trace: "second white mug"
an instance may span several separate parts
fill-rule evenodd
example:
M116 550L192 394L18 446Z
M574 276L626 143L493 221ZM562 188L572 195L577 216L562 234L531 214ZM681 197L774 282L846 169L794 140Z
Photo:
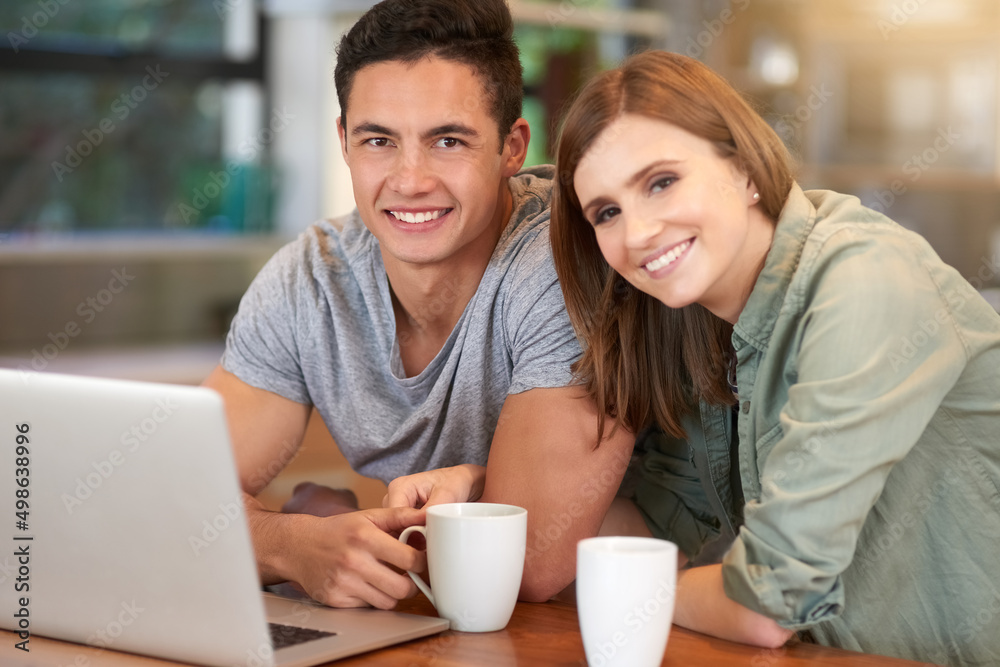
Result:
M576 592L578 614L587 661L590 667L655 667L661 664L666 647L673 616L676 583L677 547L671 542L652 538L630 537L597 537L582 540L578 543Z
M449 620L453 630L469 632L488 632L503 629L512 615L520 587L526 550L527 510L516 506L485 503L453 503L432 506L427 509L426 526L411 526L402 532L399 538L404 544L412 532L422 532L426 537L429 584L412 571L408 574L436 608L440 616Z

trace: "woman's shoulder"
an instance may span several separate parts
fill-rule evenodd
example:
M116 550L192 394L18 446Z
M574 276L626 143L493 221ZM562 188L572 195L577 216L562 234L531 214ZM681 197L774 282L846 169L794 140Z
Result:
M810 190L803 193L814 209L814 221L807 240L814 244L856 242L874 242L878 240L891 244L926 244L922 237L897 222L881 211L864 205L856 196L828 190Z
M830 191L799 191L798 209L809 212L792 221L783 234L797 233L801 247L788 277L785 306L800 314L819 306L826 307L836 304L855 313L884 310L939 308L960 292L964 299L971 287L954 268L946 264L923 237L899 224L883 213L862 205L857 197Z
M872 273L872 277L894 275L898 281L900 267L927 268L945 265L926 239L895 221L882 212L863 205L856 196L825 190L810 190L803 193L810 203L814 211L812 223L804 240L799 269L808 271L818 269L839 261L857 262L859 269L863 268Z

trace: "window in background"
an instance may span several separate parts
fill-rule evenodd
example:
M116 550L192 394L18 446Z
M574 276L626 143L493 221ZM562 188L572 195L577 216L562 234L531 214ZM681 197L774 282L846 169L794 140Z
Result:
M548 28L532 25L517 26L515 35L521 54L525 86L524 115L532 130L532 139L529 145L528 165L551 163L554 159L554 146L558 129L556 124L563 106L590 74L600 69L597 54L597 36L592 32L569 28Z
M6 0L0 7L0 234L31 237L54 233L219 231L244 233L270 231L275 188L268 147L285 122L280 113L266 114L261 20L253 0L85 0Z
M756 102L798 159L797 179L804 188L828 188L857 196L865 204L925 237L939 255L982 290L1000 289L1000 275L990 264L1000 240L1000 85L1000 4L993 0L957 0L905 3L883 0L759 0L729 4L733 12L728 23L717 24L720 39L706 39L706 56L719 71Z
M579 89L591 76L602 70L617 66L628 53L640 51L660 42L666 36L666 17L662 12L633 9L633 0L575 0L571 2L510 1L516 25L514 38L519 47L524 74L525 95L523 113L533 131L526 162L528 166L553 162L559 122L566 107Z

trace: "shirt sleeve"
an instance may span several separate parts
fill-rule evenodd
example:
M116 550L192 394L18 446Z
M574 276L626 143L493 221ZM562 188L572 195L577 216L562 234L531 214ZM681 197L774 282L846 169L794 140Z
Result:
M565 308L565 304L554 266L545 225L543 232L526 241L527 246L521 250L513 276L513 289L506 294L504 325L513 365L509 394L515 394L539 387L554 388L567 386L573 382L572 365L580 356L580 347Z
M912 246L897 235L847 227L834 233L812 257L804 256L801 263L813 266L811 279L794 282L785 300L798 299L804 306L796 330L794 377L777 427L757 440L758 452L775 442L769 454L759 462L761 497L745 505L745 525L722 563L726 595L790 629L804 628L839 614L845 603L841 574L851 563L859 534L895 463L907 456L964 368L967 354L951 309L961 302L941 290L935 280L941 275L930 268ZM766 391L760 377L755 392Z
M222 366L249 385L272 392L299 403L307 404L311 402L300 363L295 302L296 284L301 281L296 262L295 242L283 248L269 260L253 281L242 299L227 336Z
M644 448L639 471L640 477L635 490L634 501L654 537L671 541L692 561L697 558L704 545L720 536L721 523L714 514L703 488L703 482L692 458L692 451L686 440L667 435L657 427L649 431L637 446Z

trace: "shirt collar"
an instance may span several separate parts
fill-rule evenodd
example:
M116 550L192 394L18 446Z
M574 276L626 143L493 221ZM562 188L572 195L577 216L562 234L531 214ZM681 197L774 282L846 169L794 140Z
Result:
M816 221L816 208L797 183L793 184L777 223L771 247L766 257L764 266L734 327L734 333L743 339L761 349L766 347L785 299L790 283L799 263L805 242Z

